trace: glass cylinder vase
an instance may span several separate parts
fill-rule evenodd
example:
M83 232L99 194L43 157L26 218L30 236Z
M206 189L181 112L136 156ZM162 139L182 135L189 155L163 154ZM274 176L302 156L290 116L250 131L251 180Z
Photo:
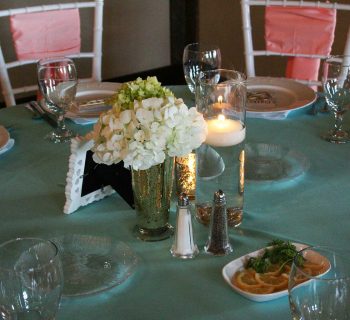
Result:
M170 206L173 182L174 162L174 158L170 157L167 157L164 162L145 170L132 170L132 185L134 197L135 207L137 215L137 224L134 230L136 237L144 241L159 241L170 237L173 233L173 228L169 223L169 218Z
M243 215L244 171L244 164L245 160L244 145L246 131L245 120L246 88L245 75L233 70L220 69L201 72L199 76L196 97L197 110L202 113L207 123L208 131L206 141L197 149L196 180L196 214L199 220L205 224L209 223L212 210L212 196L219 188L226 194L228 226L235 227L241 224Z

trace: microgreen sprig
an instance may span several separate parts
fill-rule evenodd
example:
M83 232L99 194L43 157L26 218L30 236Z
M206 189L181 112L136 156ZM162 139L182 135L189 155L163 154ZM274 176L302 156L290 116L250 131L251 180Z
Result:
M251 257L246 264L246 268L250 268L254 269L257 273L265 273L271 265L278 265L280 266L279 270L282 270L285 265L291 265L296 255L298 265L303 265L303 258L297 254L298 252L295 246L291 242L278 239L276 239L267 244L270 248L265 249L263 255L256 257Z

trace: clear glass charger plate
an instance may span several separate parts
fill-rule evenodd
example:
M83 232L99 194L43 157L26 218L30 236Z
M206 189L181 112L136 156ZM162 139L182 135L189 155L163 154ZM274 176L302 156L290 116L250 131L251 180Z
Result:
M51 240L55 242L59 249L63 267L64 279L64 283L63 296L74 296L85 295L99 292L113 287L119 285L128 279L133 273L138 262L137 257L129 246L123 242L112 239L113 238L87 235L66 235L64 236L55 238Z
M245 171L245 180L257 183L270 183L290 181L303 175L310 167L310 162L303 154L297 151L280 145L260 143L247 143L245 147L246 156Z

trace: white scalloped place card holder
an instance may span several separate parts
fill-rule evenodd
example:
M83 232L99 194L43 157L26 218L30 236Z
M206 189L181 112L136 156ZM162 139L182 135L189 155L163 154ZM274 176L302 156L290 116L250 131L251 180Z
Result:
M102 199L116 192L111 186L104 186L85 195L82 195L85 165L86 161L86 153L90 150L93 145L93 140L81 137L72 138L71 147L71 154L69 160L69 167L67 175L65 192L66 198L66 202L64 206L64 214L70 214L77 210L80 206L85 206L91 203Z

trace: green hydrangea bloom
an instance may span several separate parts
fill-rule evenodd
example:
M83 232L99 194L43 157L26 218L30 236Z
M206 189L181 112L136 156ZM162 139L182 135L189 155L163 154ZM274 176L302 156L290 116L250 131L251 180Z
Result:
M133 109L135 99L136 100L140 101L145 99L154 97L159 98L163 98L175 95L168 88L162 87L160 82L158 81L156 77L149 77L145 80L139 77L134 81L124 83L121 87L112 97L107 100L107 103L113 105L113 108L118 112L129 109Z

